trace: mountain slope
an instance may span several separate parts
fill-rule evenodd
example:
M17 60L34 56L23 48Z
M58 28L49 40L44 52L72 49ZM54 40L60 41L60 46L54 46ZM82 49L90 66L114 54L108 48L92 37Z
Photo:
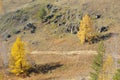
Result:
M89 14L93 20L94 24L94 28L98 29L104 26L109 26L109 32L115 33L119 33L120 28L119 27L120 23L119 22L120 18L119 13L120 9L119 4L120 6L120 1L118 0L108 0L104 1L104 0L99 1L99 0L74 0L50 0L52 1L37 0L31 1L33 0L24 0L20 2L19 1L15 1L13 0L11 4L10 2L12 1L6 1L8 0L4 1L6 8L5 6L6 14L0 18L0 32L3 39L4 40L6 40L11 46L11 44L15 39L16 36L21 35L23 39L24 40L29 43L29 45L33 46L35 47L32 49L38 50L76 50L87 49L91 49L95 50L97 44L89 45L81 45L79 44L79 40L75 34L70 34L72 33L76 33L78 26L79 28L79 23L84 14ZM43 23L42 22L40 19L41 9L45 9L47 11L46 14L45 21L47 18L47 22ZM34 29L32 29L24 30L24 28L30 23L36 27L35 32L35 33L31 33L32 30L34 32ZM98 15L100 15L100 19L96 19L97 14ZM52 7L50 10L47 8L51 6ZM16 7L14 10L11 8ZM53 17L51 18L49 17L53 15ZM12 3L16 3L15 5ZM108 42L110 40L109 38ZM8 9L8 13L7 11ZM9 11L10 9L10 13Z

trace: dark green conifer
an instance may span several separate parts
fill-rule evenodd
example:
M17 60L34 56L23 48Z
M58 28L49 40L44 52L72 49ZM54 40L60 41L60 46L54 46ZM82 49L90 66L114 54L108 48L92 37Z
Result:
M102 68L103 64L103 59L105 52L105 47L103 42L100 42L98 46L98 54L95 56L92 66L91 66L93 70L94 71L90 73L90 75L91 79L89 80L97 80L100 72Z

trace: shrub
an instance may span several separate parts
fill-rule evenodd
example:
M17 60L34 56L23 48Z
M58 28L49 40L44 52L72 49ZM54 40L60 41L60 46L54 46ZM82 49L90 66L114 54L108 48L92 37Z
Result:
M46 14L46 11L44 7L41 7L38 13L38 16L40 20L44 20L43 19Z

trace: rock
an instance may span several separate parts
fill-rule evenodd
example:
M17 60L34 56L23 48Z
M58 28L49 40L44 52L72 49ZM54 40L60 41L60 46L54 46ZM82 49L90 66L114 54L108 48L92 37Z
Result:
M53 6L52 4L47 4L47 9L51 9Z
M101 18L101 15L99 14L94 17L97 19Z
M52 22L56 23L58 22L58 21L57 19Z
M6 34L2 35L2 39L6 41L7 41L7 39L11 37L11 34L5 33Z
M8 33L7 38L10 38L12 36L9 34Z
M24 28L24 30L30 30L31 33L35 33L36 29L36 26L33 25L33 23L28 23Z
M99 31L101 34L101 32L105 32L108 31L109 26L102 26Z
M47 22L52 18L54 17L54 14L50 14L46 16L45 16L43 20L43 22Z
M33 29L35 30L37 28L32 24L34 23L28 23L24 28L24 30L28 30Z
M58 23L58 26L62 26L65 25L65 22L62 22L62 21Z
M73 34L77 34L78 30L79 30L79 26L77 24L71 23L68 25L67 26L66 32L69 32Z
M57 11L58 9L58 7L57 6L53 6L51 9L51 13L53 13Z
M52 23L59 27L63 27L63 29L66 33L67 32L74 34L78 34L77 33L79 29L78 26L79 28L79 21L80 19L78 17L79 14L81 19L81 16L78 10L75 9L75 10L68 9L62 10L62 8L60 8L60 7L49 4L47 6L48 10L49 8L50 13L46 14L48 15L44 17L43 22L46 22L48 24Z
M62 14L60 14L55 17L58 19L62 17Z
M35 33L35 29L33 29L32 28L31 33Z
M27 21L28 19L28 17L26 15L25 18L24 16L20 22L21 23L23 23Z
M51 14L46 17L47 20L52 18L54 15L55 14Z
M18 13L22 10L16 10L16 13Z

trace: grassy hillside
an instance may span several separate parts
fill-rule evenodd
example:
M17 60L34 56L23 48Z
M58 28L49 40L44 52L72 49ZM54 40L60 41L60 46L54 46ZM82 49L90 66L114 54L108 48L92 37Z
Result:
M0 39L2 39L2 41L7 43L8 45L9 51L11 47L17 36L22 36L20 37L24 40L23 41L27 42L28 46L30 49L30 51L70 51L93 50L97 51L97 43L91 44L85 43L84 45L80 44L80 40L79 40L77 35L78 28L80 25L80 21L85 14L89 14L92 20L93 24L93 28L94 28L96 32L99 32L102 27L108 28L104 34L110 33L114 35L111 36L106 38L106 35L103 41L107 44L112 43L115 35L118 39L119 41L120 34L119 36L120 30L120 22L119 24L120 18L119 14L120 9L119 4L120 6L120 0L3 0L4 11L5 14L0 16ZM46 74L42 74L38 75L33 74L30 76L33 76L25 79L28 80L33 80L34 77L37 80L49 80L64 80L61 78L69 78L69 76L77 80L79 80L79 75L86 77L89 75L89 71L91 71L90 67L93 60L94 55L92 54L83 54L63 55L64 54L56 55L48 54L50 55L42 54L38 54L36 55L32 55L32 57L38 65L39 64L45 64L55 62L59 62L63 65L57 69L50 71ZM14 79L11 80L13 80L17 78L13 76L9 76ZM84 71L85 75L82 74Z
M35 49L42 50L78 50L83 48L86 49L91 49L91 46L93 46L92 49L95 49L95 44L93 45L84 45L84 47L79 44L79 41L76 35L68 33L67 34L65 30L69 28L69 27L73 25L73 26L78 27L81 19L85 14L89 14L93 20L94 26L97 29L103 26L109 26L112 31L110 32L114 32L114 30L117 30L118 33L119 29L118 27L119 23L119 18L120 20L119 13L119 9L120 11L119 4L119 0L105 0L107 1L101 0L102 1L94 0L88 0L90 1L84 0L86 1L78 0L80 1L72 0L69 1L65 0L58 1L50 0L52 1L37 0L33 1L29 0L30 1L26 0L26 1L22 2L24 1L18 2L20 1L14 1L12 2L16 3L15 5L10 1L4 1L5 10L9 12L2 16L0 20L0 26L1 24L0 31L2 35L3 33L3 40L7 40L8 44L10 41L10 43L14 41L15 36L21 35L25 41L29 42L31 46L32 45L35 46ZM48 22L51 24L42 23L40 17L43 8L46 12L46 16L50 17L52 10L56 10L53 8L55 8L58 10L54 12L53 11L54 17L50 19L48 19ZM32 35L28 29L28 31L24 31L23 28L29 23L33 23L36 28L36 32L33 34ZM50 4L54 7L50 10L49 10L45 7ZM64 16L59 19L56 17L60 15ZM102 16L98 19L96 19L97 14L98 15ZM72 18L67 20L67 17L63 17L65 16L69 16ZM20 30L20 33L18 34L13 34L18 31L18 33ZM54 23L57 18L58 22L56 23ZM5 38L9 36L11 36L11 38ZM49 46L45 46L48 44L49 44ZM99 6L102 5L101 7ZM14 10L11 9L13 8ZM74 15L76 16L71 16Z

